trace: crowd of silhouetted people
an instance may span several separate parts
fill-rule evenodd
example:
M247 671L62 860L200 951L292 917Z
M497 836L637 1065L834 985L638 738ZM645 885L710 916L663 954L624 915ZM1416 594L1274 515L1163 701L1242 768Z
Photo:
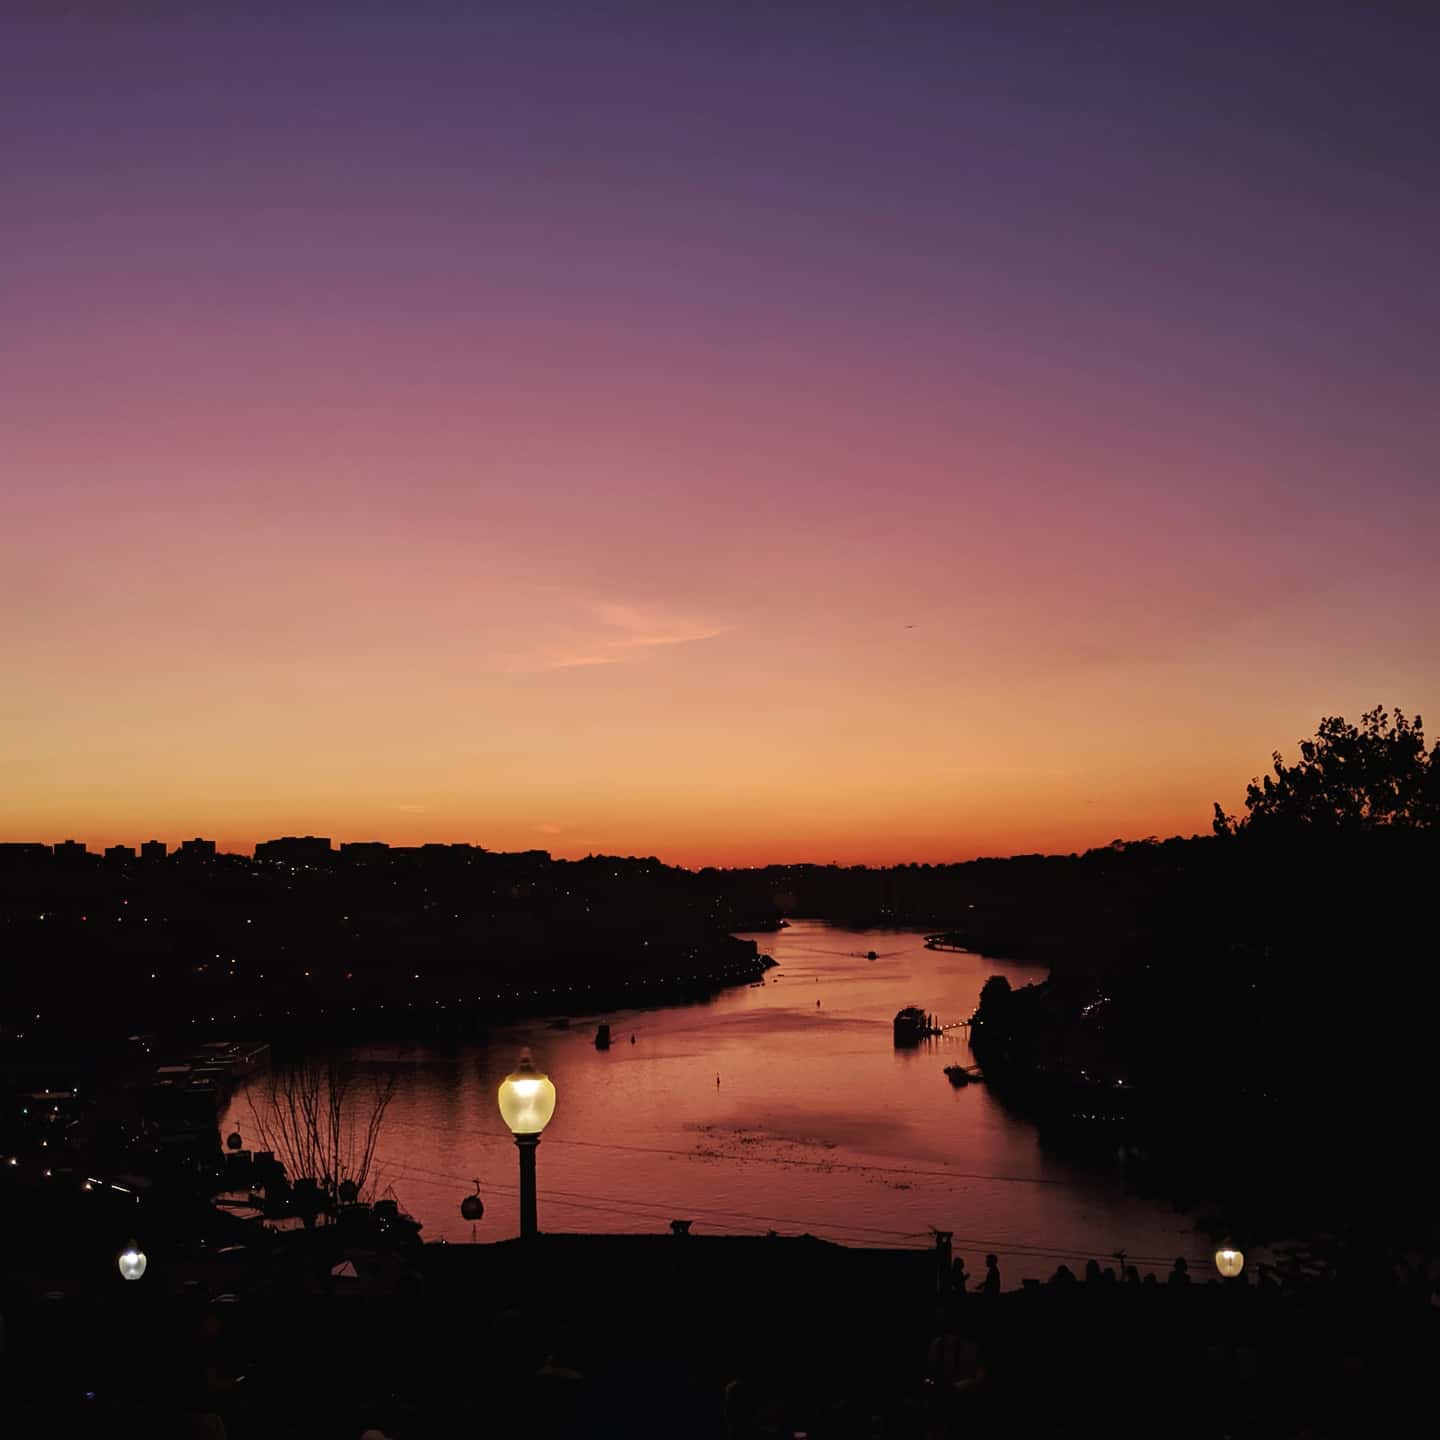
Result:
M1136 1266L1123 1263L1123 1256L1117 1256L1122 1262L1120 1269L1110 1266L1103 1267L1093 1258L1086 1261L1081 1279L1066 1263L1060 1263L1046 1282L1025 1281L1025 1290L1040 1289L1054 1293L1065 1293L1076 1287L1083 1287L1090 1293L1110 1287L1131 1290L1182 1289L1192 1284L1188 1261L1183 1257L1177 1257L1163 1282L1153 1271L1142 1276ZM980 1296L993 1299L1001 1294L1002 1285L998 1256L986 1254L984 1275L972 1291L971 1284L973 1278L961 1256L953 1257L950 1269L950 1293L957 1298ZM1243 1278L1226 1284L1244 1284Z

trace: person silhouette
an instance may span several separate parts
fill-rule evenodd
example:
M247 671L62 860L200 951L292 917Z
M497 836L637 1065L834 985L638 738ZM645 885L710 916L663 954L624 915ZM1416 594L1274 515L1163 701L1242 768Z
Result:
M989 1254L985 1257L986 1271L982 1288L984 1294L988 1297L998 1297L1001 1290L1001 1280L997 1255Z
M1184 1257L1178 1257L1175 1261L1167 1281L1168 1286L1179 1287L1188 1286L1191 1282L1191 1278L1188 1273L1188 1265Z

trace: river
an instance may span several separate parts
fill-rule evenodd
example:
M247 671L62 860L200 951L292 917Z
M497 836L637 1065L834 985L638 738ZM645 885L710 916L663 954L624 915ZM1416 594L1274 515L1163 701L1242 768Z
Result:
M400 1065L400 1080L377 1149L379 1179L423 1225L426 1240L493 1241L517 1234L516 1151L496 1109L496 1088L526 1043L557 1086L557 1108L538 1151L541 1229L615 1232L664 1231L672 1218L692 1219L695 1233L809 1233L853 1244L918 1246L930 1243L931 1226L954 1231L956 1250L978 1276L987 1250L998 1253L1006 1285L1124 1250L1148 1270L1184 1253L1198 1276L1208 1274L1207 1248L1183 1215L1126 1192L1116 1166L1076 1165L1041 1148L1033 1126L1007 1112L982 1085L953 1089L941 1067L972 1060L963 1028L904 1051L892 1046L892 1016L914 1002L946 1022L969 1017L986 977L1002 972L1014 986L1045 978L1043 969L963 953L929 951L915 931L855 931L799 920L776 934L751 936L778 962L763 984L724 991L705 1003L565 1020L536 1020L498 1028L473 1047L363 1051L360 1059ZM253 1133L249 1096L236 1094L224 1123ZM459 1213L477 1177L486 1213L473 1227ZM610 1020L615 1042L607 1053L594 1047L596 1019Z

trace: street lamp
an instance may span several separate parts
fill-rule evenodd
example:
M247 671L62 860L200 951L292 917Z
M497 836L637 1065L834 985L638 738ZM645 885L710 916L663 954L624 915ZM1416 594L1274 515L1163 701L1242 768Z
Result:
M514 1135L520 1158L520 1225L522 1238L530 1238L538 1233L536 1202L535 1155L542 1131L553 1115L556 1097L555 1087L546 1075L536 1069L528 1047L522 1050L517 1068L499 1085L498 1098L502 1118Z
M120 1253L117 1262L121 1276L127 1281L137 1281L145 1274L147 1259L145 1253L132 1244Z
M1237 1278L1243 1270L1244 1260L1243 1252L1227 1243L1216 1250L1214 1257L1216 1267L1221 1276L1228 1280Z

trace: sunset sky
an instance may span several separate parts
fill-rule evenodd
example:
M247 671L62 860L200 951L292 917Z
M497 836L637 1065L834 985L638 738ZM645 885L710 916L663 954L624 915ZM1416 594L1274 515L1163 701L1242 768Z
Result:
M136 841L204 834L233 849L279 833L656 854L675 863L940 860L1194 831L1322 716L1393 703L1440 719L1440 209L1435 15L1421 6L1308 9L1202 5L432 3L85 3L6 6L0 51L0 840Z

